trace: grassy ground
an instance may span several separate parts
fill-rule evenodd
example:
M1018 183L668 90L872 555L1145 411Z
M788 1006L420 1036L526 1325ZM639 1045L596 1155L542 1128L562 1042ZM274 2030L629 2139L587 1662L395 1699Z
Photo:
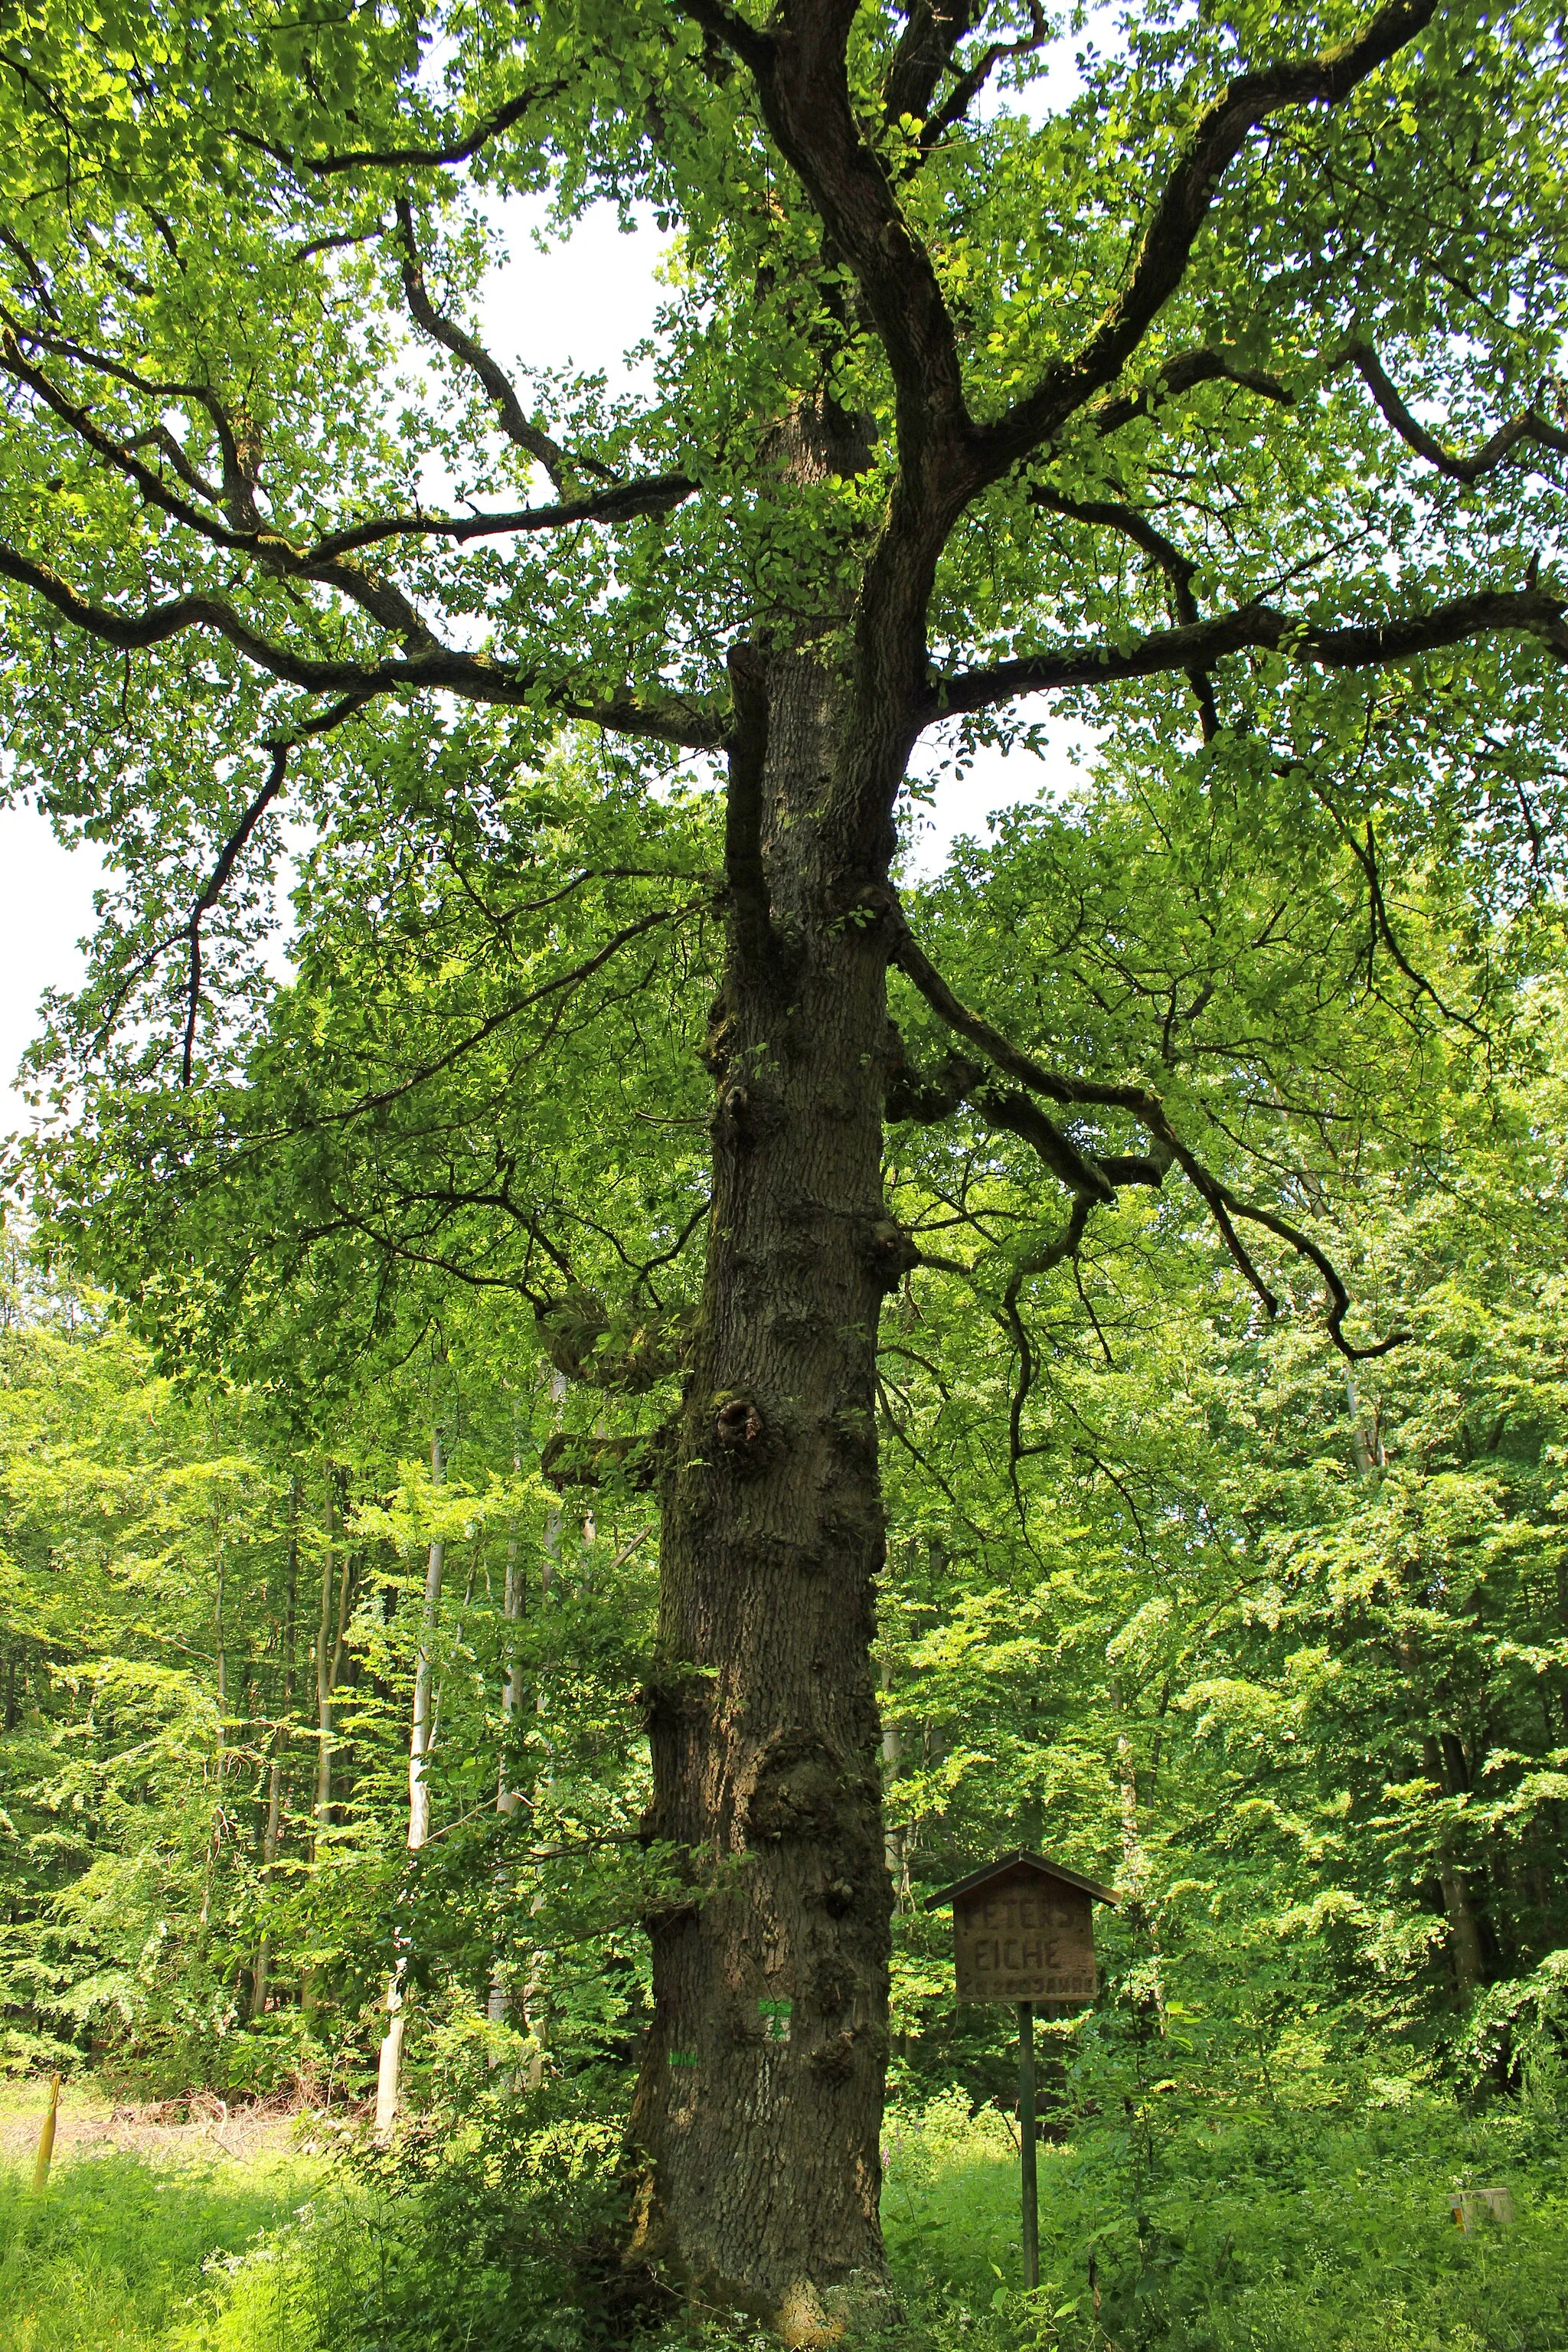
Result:
M113 2109L89 2091L71 2093L63 2104L55 2163L43 2198L32 2191L33 2160L41 2113L36 2091L0 2105L0 2352L170 2352L196 2297L223 2279L223 2258L239 2254L258 2234L289 2222L321 2176L321 2161L289 2150L288 2126L247 2117L228 2131L240 2151L228 2154L216 2136L226 2129L222 2112L180 2121Z
M1557 2116L1516 2110L1474 2120L1444 2105L1339 2117L1312 2112L1189 2121L1151 2148L1107 2128L1040 2155L1041 2289L1032 2297L1019 2292L1017 2149L1006 2119L992 2112L972 2121L959 2101L890 2123L884 2224L894 2265L930 2339L1015 2352L1024 2345L1058 2352L1568 2352L1568 2130ZM1480 2185L1507 2187L1514 2200L1514 2225L1462 2236L1452 2221L1450 2191Z
M906 2315L887 2340L903 2352L1568 2352L1568 2130L1553 2116L1514 2113L1477 2123L1444 2107L1360 2116L1281 2115L1186 2123L1141 2148L1107 2127L1041 2156L1042 2289L1030 2298L1019 2292L1016 2144L1007 2120L993 2112L973 2120L957 2096L889 2120L884 2221ZM378 2352L407 2345L578 2352L598 2336L591 2317L519 2286L529 2247L478 2249L466 2189L383 2200L331 2181L321 2161L281 2142L276 2126L242 2158L184 2142L115 2149L78 2135L40 2201L31 2195L29 2164L0 2168L0 2352ZM1463 2238L1449 2219L1449 2190L1479 2184L1508 2186L1518 2214L1512 2229Z

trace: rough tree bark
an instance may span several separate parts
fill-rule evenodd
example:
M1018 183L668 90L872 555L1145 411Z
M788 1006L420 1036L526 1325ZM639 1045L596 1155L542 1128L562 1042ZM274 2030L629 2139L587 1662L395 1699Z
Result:
M691 1859L690 1902L651 1921L656 2008L632 2116L633 2137L647 2159L634 2252L676 2262L710 2300L756 2312L791 2342L818 2339L835 2324L834 2304L881 2282L879 2133L884 2088L890 1895L879 1811L879 1724L869 1651L884 1540L874 1412L874 1359L879 1301L910 1261L881 1193L882 1103L889 1057L884 911L891 824L867 845L838 820L846 767L865 747L841 674L798 641L735 657L737 697L750 721L731 757L728 835L731 927L726 972L710 1037L714 1192L705 1284L676 1455L664 1498L658 1668L648 1696L655 1790L649 1832ZM825 434L803 418L792 467L835 462Z
M617 674L618 641L563 645L559 673L445 641L398 584L392 553L413 531L512 532L520 519L381 517L306 545L258 523L254 480L237 466L226 511L187 499L139 455L167 425L122 446L43 362L59 344L52 309L5 337L0 366L116 483L131 482L201 553L192 592L144 610L89 598L26 544L0 544L0 573L53 614L127 658L199 628L309 698L194 908L183 1079L195 1077L202 990L198 929L300 747L388 696L452 693L497 709L535 705L641 740L729 756L729 952L711 1042L713 1202L702 1297L663 1507L661 1622L647 1696L655 1789L647 1831L687 1863L689 1897L652 1922L656 2005L633 2119L643 2160L635 2249L800 2341L828 2332L854 2282L880 2280L878 2137L885 2055L889 1889L878 1805L879 1727L869 1650L882 1531L873 1411L878 1306L911 1255L885 1209L879 1178L884 1095L896 1076L903 1118L946 1118L963 1105L1029 1143L1072 1202L1064 1226L1027 1264L1033 1277L1078 1247L1093 1210L1179 1166L1268 1312L1277 1302L1237 1220L1310 1260L1330 1293L1329 1333L1348 1355L1345 1286L1311 1239L1207 1171L1142 1078L1048 1071L961 1003L905 931L888 881L894 797L916 736L942 719L1004 709L1023 696L1169 675L1191 680L1205 740L1221 726L1211 672L1252 649L1331 670L1373 669L1482 637L1529 636L1568 658L1568 605L1530 570L1522 587L1476 586L1413 611L1335 623L1258 598L1249 556L1226 603L1138 506L1068 502L1052 483L1088 447L1208 385L1289 406L1289 386L1242 363L1243 343L1149 349L1146 339L1181 282L1226 173L1254 133L1284 114L1339 107L1427 26L1436 0L1386 0L1339 47L1249 62L1149 153L1140 233L1078 347L1045 337L1035 374L1005 406L994 387L972 414L964 373L973 322L954 310L901 189L920 161L877 128L922 123L921 152L935 152L1011 46L964 49L974 11L911 6L869 112L853 0L778 0L764 26L719 0L673 0L699 26L716 78L742 74L784 172L769 173L769 207L803 204L822 257L821 301L877 344L893 387L895 468L875 524L831 500L746 553L746 582L775 581L790 613L764 613L731 653L731 708L581 683ZM1029 502L1125 537L1163 571L1172 625L1061 638L1042 613L1037 649L945 672L927 636L942 551L966 509L1012 475ZM450 145L365 149L356 113L349 156L307 161L312 186L342 163L385 173L410 316L481 383L508 436L558 477L574 473L486 352L432 305L407 173L468 156L543 97L510 100ZM1364 350L1353 361L1396 439L1447 477L1473 484L1515 449L1568 446L1533 407L1461 458L1408 412ZM525 514L528 528L605 527L706 496L684 473L630 479ZM903 1075L884 1007L891 958L964 1047L918 1086ZM381 642L363 659L296 630L270 582L346 597ZM331 1817L331 1687L351 1580L345 1555L331 1650L330 1549L317 1653L321 1826ZM784 472L855 470L842 420L823 415L780 436ZM1139 1129L1148 1149L1101 1150L1068 1131L1086 1110ZM116 396L141 379L115 362Z

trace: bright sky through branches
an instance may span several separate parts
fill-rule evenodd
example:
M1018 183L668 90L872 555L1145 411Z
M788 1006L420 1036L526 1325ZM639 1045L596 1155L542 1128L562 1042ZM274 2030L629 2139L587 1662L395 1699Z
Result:
M542 254L530 235L531 217L542 216L542 204L507 207L509 266L492 280L478 320L482 335L502 364L572 362L584 370L605 370L613 390L636 383L624 354L650 332L663 291L654 274L666 241L648 227L623 236L611 205L596 206L568 240ZM78 985L85 969L77 942L93 928L92 896L102 868L92 847L64 848L35 810L0 808L0 1136L28 1123L26 1106L13 1083L20 1057L37 1029L37 1004L46 990ZM910 840L918 869L933 871L957 835L984 832L985 817L995 808L1035 794L1047 782L1068 788L1073 772L1064 761L1019 758L1005 774L998 757L984 757L963 779L943 778L934 803L915 813ZM1041 114L1068 102L1078 83L1071 38L1058 44L1049 72L1029 90L1029 111Z

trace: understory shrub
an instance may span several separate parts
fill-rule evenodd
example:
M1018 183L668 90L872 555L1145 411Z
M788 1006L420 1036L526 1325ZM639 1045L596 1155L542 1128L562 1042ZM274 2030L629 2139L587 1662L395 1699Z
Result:
M622 2130L590 2084L516 2098L500 2090L467 2111L424 2118L384 2153L346 2134L331 2178L297 2217L240 2254L210 2264L207 2296L170 2337L169 2352L595 2352L616 2340L618 2314L614 2246L624 2201L618 2187Z
M1568 2131L1552 2107L1524 2103L1470 2117L1439 2100L1347 2114L1292 2111L1191 2119L1152 2137L1131 2116L1092 2124L1065 2147L1039 2150L1041 2288L1027 2297L1020 2291L1017 2149L1009 2121L992 2111L967 2121L951 2098L914 2116L890 2116L883 2214L891 2259L911 2317L931 2342L1057 2352L1563 2352L1568 2346ZM1514 2201L1514 2225L1463 2236L1451 2219L1451 2191L1479 2185L1508 2188Z

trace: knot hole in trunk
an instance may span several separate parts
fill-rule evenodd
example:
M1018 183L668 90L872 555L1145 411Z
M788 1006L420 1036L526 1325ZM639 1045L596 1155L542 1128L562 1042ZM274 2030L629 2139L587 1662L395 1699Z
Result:
M773 1451L763 1416L754 1399L743 1394L725 1393L715 1398L714 1432L722 1456L735 1467L752 1475L764 1467Z

